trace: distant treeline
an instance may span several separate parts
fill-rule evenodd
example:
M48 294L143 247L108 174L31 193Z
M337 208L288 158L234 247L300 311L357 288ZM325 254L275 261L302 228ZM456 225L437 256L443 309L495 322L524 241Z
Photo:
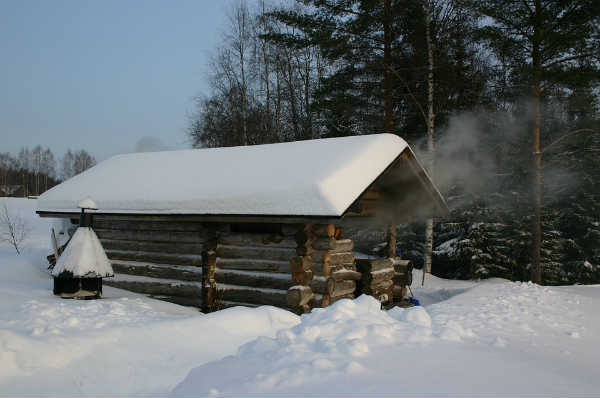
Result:
M26 197L32 195L37 196L61 182L95 165L96 161L94 157L84 150L75 151L69 150L60 160L60 164L58 168L56 159L52 151L48 148L43 148L39 145L31 149L23 147L16 156L10 153L0 153L0 196Z

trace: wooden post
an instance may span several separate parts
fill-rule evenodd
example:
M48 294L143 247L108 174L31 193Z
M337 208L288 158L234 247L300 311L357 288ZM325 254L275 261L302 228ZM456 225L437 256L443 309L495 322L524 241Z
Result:
M390 258L394 258L396 257L397 249L396 236L397 238L396 227L394 224L389 224L387 227L387 257Z
M202 252L202 312L207 313L217 310L217 305L215 273L216 269L216 239L207 245L207 249Z

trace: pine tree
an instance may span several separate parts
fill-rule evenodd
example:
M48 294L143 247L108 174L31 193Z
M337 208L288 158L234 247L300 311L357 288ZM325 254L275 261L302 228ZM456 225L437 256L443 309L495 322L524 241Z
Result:
M600 20L600 3L595 0L530 0L516 1L494 0L466 0L467 3L483 17L486 24L481 30L482 37L499 59L506 60L509 71L515 81L520 80L529 88L533 101L532 147L533 151L535 224L533 246L534 280L541 284L542 204L542 103L554 86L567 83L574 78L590 80L598 70L598 62L600 51L600 44L597 27Z

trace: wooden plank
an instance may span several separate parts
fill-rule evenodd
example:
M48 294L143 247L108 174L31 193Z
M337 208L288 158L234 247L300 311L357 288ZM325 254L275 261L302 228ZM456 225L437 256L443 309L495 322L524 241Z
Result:
M388 269L377 270L379 271L367 272L362 274L363 276L362 280L365 285L374 284L380 283L380 282L389 280L393 280L394 276L395 276L395 272L393 268L386 268Z
M205 243L211 236L207 231L195 232L181 232L159 231L148 231L142 230L138 231L132 230L120 230L94 229L94 230L100 239L122 240L145 241L184 243Z
M150 295L148 297L160 300L165 301L184 306L195 307L200 309L202 305L202 301L201 297L179 297L175 296L157 295Z
M363 293L375 296L393 291L393 287L394 285L392 280L388 280L384 281L365 286L364 285L362 289L362 293Z
M294 249L296 248L296 242L293 237L276 234L265 234L243 233L223 233L219 235L219 244L225 245L242 246L261 246L265 245L269 247L289 248Z
M215 278L218 283L233 285L253 287L286 290L292 286L291 274L280 274L269 272L264 272L246 271L221 269L217 268L215 274Z
M330 264L336 264L352 263L354 260L354 256L353 252L341 252L339 253L327 251L322 251L315 250L311 255L314 265L315 264L326 262Z
M316 222L325 224L339 222L341 217L333 215L310 215L306 216L298 215L284 215L280 216L262 215L231 215L225 214L221 215L201 214L170 214L160 215L156 214L108 213L104 213L94 212L94 219L98 217L110 218L122 220L143 221L203 222L215 223L251 223L262 222L267 223L302 224L309 222ZM79 212L67 212L35 211L40 217L63 218L79 218Z
M201 254L201 253L205 245L198 243L163 242L143 241L119 240L107 239L101 239L101 243L105 250L145 251L169 253L188 254Z
M334 248L331 250L329 250L333 253L353 252L354 248L354 244L353 240L349 239L337 239Z
M255 304L243 302L227 301L221 300L219 303L220 309L232 308L233 307L239 306L246 307L255 308L260 306L260 304Z
M222 300L227 301L244 302L253 304L268 305L272 305L280 307L287 307L286 297L287 295L287 290L271 289L255 288L233 285L219 284L217 287L218 292L217 294Z
M362 279L362 273L353 270L345 269L341 269L331 273L331 276L336 280L352 280L356 281Z
M237 258L252 259L273 260L280 261L289 261L296 256L296 249L261 246L237 246L223 245L219 244L216 250L218 258L239 259Z
M387 256L392 259L396 259L397 247L397 241L396 225L392 224L390 224L387 228L386 234L387 246Z
M100 229L123 230L133 230L138 231L142 230L153 231L190 232L209 231L214 225L198 222L184 222L162 221L140 221L109 219L96 216L93 221L93 227Z
M312 230L314 234L314 235L324 237L334 237L335 235L335 225L333 224L318 224L314 225Z
M334 249L336 246L337 240L333 237L318 237L312 241L312 245L315 250L328 251L326 250Z
M132 262L126 262L112 261L113 270L117 273L121 274L145 276L150 277L186 281L193 281L202 282L202 268L198 267L191 267L163 266L156 264L152 264Z
M177 254L141 251L109 250L105 250L106 253L110 260L123 260L154 263L164 264L185 265L202 266L202 256L198 254Z
M112 280L109 278L105 278L103 282L106 285L131 291L144 294L163 296L161 295L181 297L201 297L201 288L200 284L173 283L166 283L142 280L138 281L130 280Z
M291 268L290 261L261 260L253 259L233 259L217 258L217 267L223 269L231 269L255 271L264 271L284 273L291 273Z
M388 258L383 259L356 259L355 262L356 266L359 271L364 273L382 270L382 269L393 268L393 260Z

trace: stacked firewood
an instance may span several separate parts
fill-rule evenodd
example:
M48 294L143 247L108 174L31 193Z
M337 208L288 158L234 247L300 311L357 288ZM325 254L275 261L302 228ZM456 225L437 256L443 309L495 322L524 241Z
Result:
M358 259L355 261L357 269L363 275L359 282L357 292L370 295L378 299L383 304L389 303L393 300L395 268L393 258L384 258L382 259Z
M404 260L397 257L393 259L394 275L393 279L394 283L394 300L399 301L407 296L407 286L410 286L412 283L412 264L410 260Z

